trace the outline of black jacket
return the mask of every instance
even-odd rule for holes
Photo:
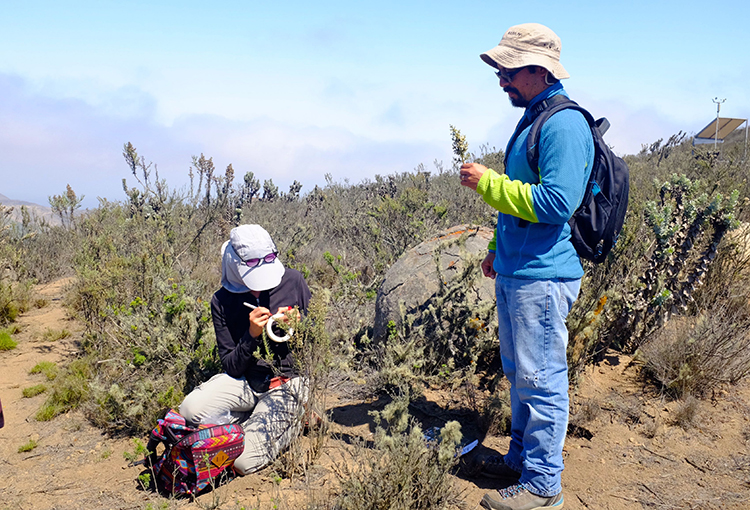
[[[276,313],[279,307],[296,306],[304,316],[310,301],[311,293],[301,272],[287,267],[285,273],[277,287],[261,293],[260,297],[256,299],[251,292],[233,293],[222,287],[213,296],[211,302],[212,315],[219,354],[224,371],[229,375],[236,378],[244,377],[255,391],[267,391],[269,379],[275,375],[290,377],[297,375],[294,365],[294,360],[287,343],[267,342],[273,355],[274,367],[256,357],[253,353],[260,348],[261,353],[265,354],[262,338],[251,337],[249,330],[249,314],[252,310],[243,305],[243,301],[269,309],[272,313]]]

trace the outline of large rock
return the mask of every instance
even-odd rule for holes
[[[424,308],[437,294],[443,286],[448,285],[457,278],[466,278],[465,270],[471,275],[475,275],[473,287],[467,294],[468,298],[495,303],[494,280],[482,276],[479,264],[487,254],[487,246],[493,235],[493,230],[485,227],[460,225],[451,228],[405,252],[387,272],[384,281],[379,290],[376,303],[376,312],[373,336],[376,341],[382,340],[387,334],[387,325],[391,320],[400,326],[402,318]]]

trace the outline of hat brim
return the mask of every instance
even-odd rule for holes
[[[248,289],[256,291],[263,291],[271,289],[279,285],[285,272],[285,268],[277,257],[272,263],[263,263],[252,268],[248,267],[239,257],[230,243],[227,243],[225,250],[225,257],[230,257],[232,265],[235,265],[238,274]]]
[[[240,276],[247,287],[252,290],[259,291],[269,290],[279,285],[285,272],[285,268],[278,259],[271,263],[264,263],[253,268],[248,268],[243,262],[239,268]]]
[[[531,65],[537,65],[545,68],[558,80],[569,78],[570,76],[559,61],[553,59],[545,55],[537,54],[533,52],[516,50],[507,46],[499,45],[480,55],[480,58],[489,65],[497,69],[500,66],[506,69],[515,69]]]

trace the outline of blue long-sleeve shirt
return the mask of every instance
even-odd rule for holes
[[[495,238],[488,248],[495,253],[494,270],[500,275],[531,279],[575,279],[583,276],[583,269],[579,258],[571,242],[568,221],[581,202],[594,160],[594,147],[590,127],[580,112],[568,109],[557,113],[547,120],[541,130],[539,142],[539,170],[530,169],[526,156],[526,147],[530,126],[522,130],[511,147],[507,147],[507,168],[504,176],[490,169],[480,179],[477,189],[487,203],[499,211]],[[532,99],[524,115],[529,117],[532,108],[536,103],[557,94],[567,95],[559,82]],[[519,223],[519,218],[528,221],[525,227]]]

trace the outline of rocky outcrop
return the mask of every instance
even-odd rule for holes
[[[403,317],[414,314],[425,308],[444,288],[449,287],[459,278],[472,281],[471,288],[466,290],[466,298],[495,303],[494,280],[482,276],[479,265],[487,253],[487,246],[493,235],[491,228],[466,225],[460,225],[449,229],[405,252],[388,271],[378,293],[373,338],[376,342],[381,340],[387,335],[387,325],[391,320],[400,326]]]

